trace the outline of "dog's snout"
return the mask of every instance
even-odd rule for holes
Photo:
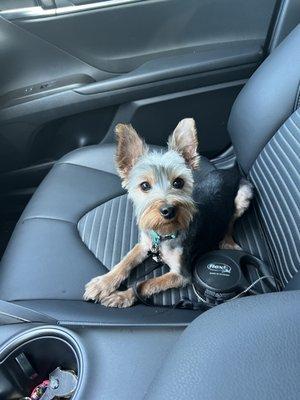
[[[176,209],[175,206],[169,205],[165,205],[161,207],[160,210],[161,215],[166,219],[170,219],[174,218],[176,213]]]

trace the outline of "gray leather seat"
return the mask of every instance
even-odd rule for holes
[[[251,78],[238,97],[233,107],[228,125],[239,163],[256,188],[255,214],[259,222],[267,246],[269,262],[282,286],[286,292],[259,295],[225,303],[208,311],[196,319],[185,331],[157,373],[144,398],[148,400],[169,399],[236,400],[241,399],[280,400],[284,398],[291,400],[299,399],[300,387],[300,290],[300,232],[300,98],[300,26],[298,26],[261,66]]]
[[[298,25],[273,53],[268,57],[247,83],[236,100],[229,119],[228,128],[232,140],[239,164],[254,185],[256,192],[256,210],[269,252],[269,260],[272,267],[283,288],[295,288],[300,289],[299,282],[300,254],[300,193],[299,189],[300,185],[300,71],[300,25]]]
[[[184,399],[195,400],[257,400],[298,400],[300,391],[300,316],[299,309],[300,295],[299,291],[254,296],[223,304],[205,313],[192,322],[179,339],[157,373],[144,398],[146,400],[180,400]]]
[[[4,300],[24,303],[30,301],[30,307],[40,310],[45,305],[53,304],[51,300],[75,301],[79,300],[83,302],[82,298],[85,284],[93,277],[105,273],[111,268],[131,249],[138,239],[138,232],[131,204],[124,193],[114,165],[115,144],[107,144],[87,147],[70,153],[58,161],[38,189],[22,214],[1,262],[0,298]],[[92,310],[89,322],[100,322],[102,306],[92,304],[79,306],[77,301],[76,307],[80,315],[77,319],[87,318],[87,310]],[[68,308],[64,302],[59,308],[55,302],[55,316],[59,319],[70,319]],[[201,169],[203,173],[214,168],[206,158],[201,159]],[[163,297],[157,296],[158,304],[163,304],[165,298],[172,297],[166,292]],[[67,311],[64,315],[57,316],[57,308],[61,311],[65,306]],[[174,299],[180,296],[182,291],[176,290]],[[105,314],[117,311],[104,309]],[[82,306],[84,311],[80,311]]]
[[[80,238],[77,226],[79,219],[87,212],[100,204],[123,193],[119,179],[116,175],[112,161],[114,145],[105,145],[85,149],[71,153],[57,163],[42,183],[26,208],[15,230],[1,263],[1,272],[0,287],[1,299],[8,300],[54,299],[77,300],[82,299],[84,284],[94,276],[105,272],[105,268],[86,247]]]
[[[21,217],[2,260],[0,271],[0,299],[20,302],[49,311],[49,303],[57,311],[59,301],[81,300],[85,283],[95,276],[106,272],[127,252],[138,238],[131,206],[124,195],[113,162],[114,144],[107,144],[89,147],[75,151],[58,161],[38,189]],[[300,123],[299,97],[300,61],[300,27],[298,27],[290,35],[272,54],[255,73],[238,97],[232,110],[228,126],[239,164],[256,188],[256,205],[238,225],[236,235],[243,248],[267,261],[274,270],[283,287],[299,289],[299,249],[300,245],[299,228],[299,145]],[[78,302],[78,310],[94,309],[97,314],[102,308],[98,304],[83,305]],[[204,158],[201,167],[208,170],[214,167]],[[159,298],[157,304],[163,304],[165,298]]]

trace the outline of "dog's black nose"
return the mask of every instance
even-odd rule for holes
[[[166,219],[171,219],[175,217],[176,211],[175,206],[170,205],[166,205],[162,207],[161,206],[160,211],[161,215]]]

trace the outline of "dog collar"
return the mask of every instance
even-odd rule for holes
[[[173,233],[168,235],[161,235],[157,232],[151,229],[149,233],[152,243],[151,249],[148,253],[156,262],[160,262],[161,260],[160,252],[159,247],[161,242],[163,241],[177,238],[178,234],[178,232]]]
[[[157,232],[153,230],[149,230],[151,231],[149,232],[153,247],[158,247],[162,241],[173,239],[177,238],[178,234],[178,232],[173,233],[168,235],[161,235]]]

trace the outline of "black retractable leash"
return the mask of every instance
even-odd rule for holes
[[[180,299],[172,308],[197,309],[207,309],[219,304],[247,295],[255,295],[280,290],[277,284],[277,280],[269,272],[269,267],[261,260],[243,251],[235,250],[218,250],[207,253],[198,259],[193,268],[192,287],[195,295],[195,299],[185,298]],[[161,262],[152,262],[150,266],[142,275],[138,277],[132,288],[138,300],[142,303],[149,306],[153,306],[153,303],[148,299],[143,298],[139,292],[139,281],[144,277],[163,265]]]
[[[255,295],[278,290],[277,282],[274,276],[270,275],[268,266],[263,261],[252,255],[243,251],[235,250],[217,250],[206,254],[199,259],[193,269],[193,281],[192,286],[197,299],[209,308],[222,303],[226,301],[236,299],[245,295]]]

